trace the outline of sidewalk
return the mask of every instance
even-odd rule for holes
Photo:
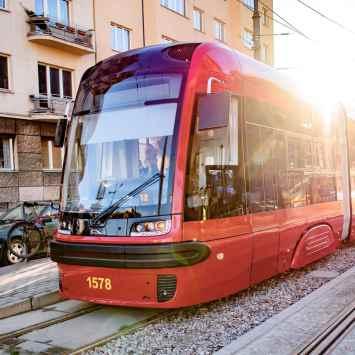
[[[355,354],[355,332],[354,328],[355,318],[355,267],[350,269],[335,279],[329,282],[300,301],[268,320],[264,323],[250,331],[216,353],[216,355],[232,355],[273,354],[273,355],[330,353],[335,354]]]
[[[59,300],[58,285],[58,272],[56,263],[52,262],[47,258],[0,268],[0,319],[16,314],[39,308],[42,306],[50,304]]]

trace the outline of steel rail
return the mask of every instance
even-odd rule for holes
[[[6,333],[0,335],[0,346],[3,345],[8,346],[12,344],[16,344],[16,339],[31,332],[47,328],[54,325],[59,324],[64,322],[105,308],[105,306],[95,304],[86,308],[75,311],[71,313],[48,320]],[[145,319],[128,326],[124,326],[119,330],[93,342],[88,341],[86,345],[80,347],[75,349],[63,349],[62,353],[66,355],[72,355],[81,354],[86,351],[105,344],[110,341],[120,336],[123,336],[142,328],[168,315],[174,314],[179,312],[178,308],[173,310],[164,310]],[[33,311],[22,313],[23,315]],[[58,302],[50,306],[55,306]]]
[[[311,354],[313,355],[330,354],[333,347],[346,335],[347,331],[353,327],[355,322],[355,309],[354,305],[351,305],[342,312],[335,318],[326,325],[320,333],[316,336],[305,346],[299,351],[297,351],[297,355],[307,355]]]
[[[86,308],[78,310],[68,314],[63,314],[63,316],[58,317],[45,321],[22,328],[8,333],[0,334],[0,345],[12,339],[17,338],[21,336],[36,330],[43,329],[52,325],[61,323],[68,320],[90,313],[103,308],[103,306],[99,305],[93,305]],[[33,310],[19,314],[22,315],[26,313],[33,312]],[[52,305],[49,306],[54,306],[56,303]]]

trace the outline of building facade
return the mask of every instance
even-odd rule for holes
[[[32,200],[57,200],[59,196],[60,178],[63,156],[62,150],[53,146],[53,139],[57,120],[65,114],[66,103],[74,97],[83,72],[98,61],[125,50],[159,43],[179,41],[220,41],[249,55],[253,56],[253,0],[132,0],[128,1],[116,0],[0,0],[0,115],[0,211],[10,207],[19,201]],[[261,21],[261,58],[268,64],[273,65],[273,49],[272,0],[264,0],[260,9]]]

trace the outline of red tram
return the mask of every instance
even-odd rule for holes
[[[270,68],[242,54],[215,43],[187,43],[154,46],[118,54],[89,69],[82,78],[73,113],[65,138],[66,151],[61,194],[61,224],[51,248],[51,258],[58,263],[60,272],[60,289],[64,297],[106,304],[142,307],[176,308],[214,300],[234,293],[291,268],[300,268],[333,252],[351,233],[350,159],[347,146],[345,117],[341,110],[331,119],[325,120],[321,114],[304,101]],[[63,121],[57,130],[57,140],[64,142]]]

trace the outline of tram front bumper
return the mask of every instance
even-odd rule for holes
[[[206,242],[189,242],[153,245],[125,245],[81,244],[56,241],[52,243],[51,258],[58,263],[60,278],[61,293],[62,297],[109,305],[114,305],[151,308],[178,308],[206,302],[226,296],[246,288],[250,285],[250,274],[251,248],[245,248],[245,243],[251,244],[250,238],[242,238],[238,237]]]
[[[167,244],[129,245],[86,244],[71,243],[58,241],[52,241],[50,248],[51,259],[56,262],[64,264],[113,268],[145,269],[168,268],[194,265],[206,259],[210,253],[209,247],[205,244],[197,242],[171,243]]]
[[[163,307],[180,306],[178,294],[189,285],[194,284],[197,276],[193,265],[200,265],[210,254],[210,248],[206,244],[195,242],[174,243],[155,245],[121,245],[83,244],[54,241],[51,244],[51,259],[59,263],[60,277],[60,289],[64,297],[111,305],[122,305],[142,307]],[[194,288],[190,286],[190,291]]]

